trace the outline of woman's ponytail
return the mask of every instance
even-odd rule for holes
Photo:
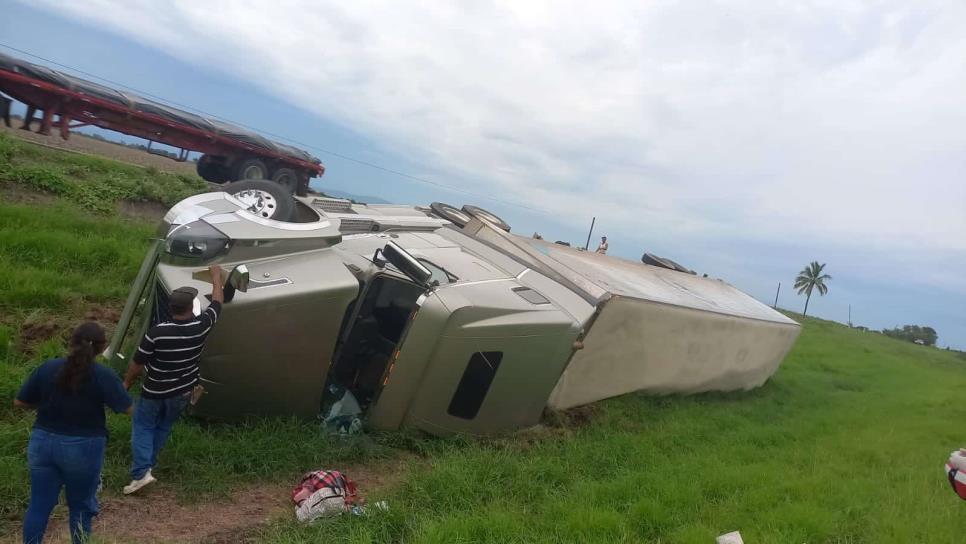
[[[70,340],[67,361],[58,377],[58,386],[64,392],[74,392],[91,377],[96,354],[102,350],[106,344],[106,337],[103,328],[95,322],[89,321],[80,325],[74,330]]]

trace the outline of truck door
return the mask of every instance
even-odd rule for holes
[[[390,274],[378,274],[369,281],[355,308],[333,360],[333,367],[329,373],[328,382],[350,391],[363,410],[368,407],[379,391],[383,377],[403,336],[405,329],[416,309],[418,300],[427,288]]]

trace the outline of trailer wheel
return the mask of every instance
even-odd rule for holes
[[[227,185],[224,190],[245,204],[248,211],[263,218],[278,221],[289,221],[295,213],[295,202],[291,194],[282,186],[272,181],[266,180],[244,180],[233,182]]]
[[[260,159],[254,158],[248,158],[238,162],[233,169],[234,181],[251,180],[266,180],[268,177],[268,169],[264,162]]]
[[[473,216],[481,218],[492,223],[499,228],[508,232],[511,230],[509,225],[498,216],[489,211],[479,207],[470,205],[464,205],[462,209],[465,212]]]
[[[196,171],[201,178],[207,181],[215,183],[223,183],[228,181],[228,176],[225,168],[223,164],[209,155],[203,154],[196,163]]]
[[[438,202],[434,202],[429,205],[432,212],[441,218],[449,221],[461,228],[471,221],[471,217],[463,211],[455,207],[448,204]]]
[[[675,267],[664,259],[660,257],[650,253],[644,253],[641,260],[644,264],[665,268],[671,270],[676,270]]]
[[[282,186],[291,194],[295,193],[299,183],[299,177],[295,170],[283,167],[275,170],[271,177],[272,181]]]

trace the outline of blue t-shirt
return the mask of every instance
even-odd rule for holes
[[[95,363],[89,380],[81,384],[75,392],[63,392],[57,383],[57,376],[66,363],[66,359],[60,358],[47,361],[41,365],[30,375],[17,394],[17,399],[38,408],[34,427],[51,433],[72,436],[107,436],[104,407],[105,405],[118,413],[126,411],[131,405],[132,401],[118,376],[113,370]]]

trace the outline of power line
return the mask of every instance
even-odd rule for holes
[[[553,214],[549,210],[538,208],[515,202],[479,194],[456,187],[413,175],[314,145],[305,143],[300,141],[218,116],[185,104],[179,103],[91,73],[32,53],[4,43],[0,42],[0,47],[16,52],[91,78],[128,90],[169,105],[176,106],[212,118],[237,125],[272,137],[342,159],[414,181],[438,187],[477,198],[482,198],[499,203],[545,214]]]

